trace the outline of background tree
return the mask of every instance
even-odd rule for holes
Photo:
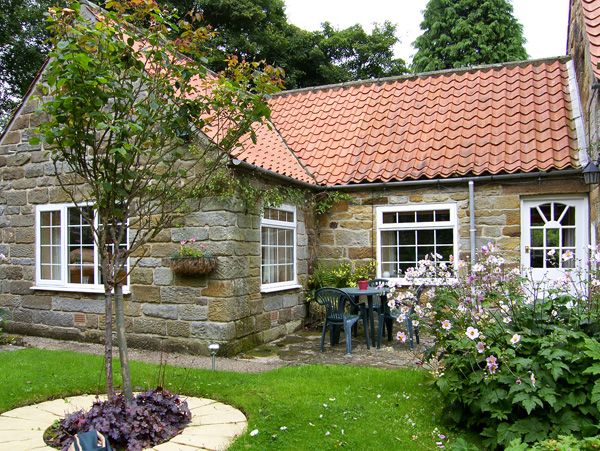
[[[205,61],[203,49],[211,34],[205,27],[193,27],[193,20],[174,23],[150,0],[108,2],[109,11],[99,10],[84,16],[80,4],[74,3],[68,8],[50,8],[53,51],[44,75],[46,100],[39,111],[48,114],[37,130],[41,137],[30,140],[32,144],[42,143],[49,151],[56,170],[58,181],[91,229],[98,250],[105,293],[106,327],[105,344],[107,393],[113,395],[112,372],[112,305],[114,301],[116,324],[124,392],[128,400],[133,396],[128,362],[122,286],[127,275],[144,254],[147,244],[190,207],[196,208],[211,195],[215,179],[225,172],[229,153],[245,133],[253,134],[252,124],[270,115],[264,99],[278,89],[279,71],[267,65],[263,71],[258,63],[239,63],[235,58],[228,60],[226,71],[217,75],[208,72],[199,62]],[[185,143],[195,135],[202,144],[189,146]],[[173,40],[168,36],[173,30],[178,37]],[[133,27],[142,22],[147,27]]]
[[[8,119],[10,113],[14,110],[29,87],[37,72],[41,68],[50,46],[44,42],[49,36],[45,26],[44,13],[53,2],[49,0],[0,0],[0,64],[0,131]]]
[[[430,71],[527,59],[528,55],[524,48],[523,27],[513,15],[512,5],[506,0],[430,0],[427,5],[421,27],[424,32],[413,44],[417,50],[413,60],[412,68],[414,72]]]
[[[285,70],[285,87],[289,89],[322,85],[360,79],[400,75],[408,71],[404,61],[393,57],[393,46],[398,40],[395,35],[396,27],[387,22],[381,26],[376,26],[371,34],[366,33],[360,25],[355,25],[344,30],[337,30],[327,23],[322,24],[322,30],[314,32],[303,30],[287,22],[284,0],[164,0],[181,17],[194,8],[205,16],[201,25],[199,21],[194,22],[193,27],[209,25],[216,34],[207,45],[213,50],[205,55],[205,62],[210,69],[220,71],[226,69],[228,55],[236,55],[240,60],[253,61],[266,61]],[[3,13],[0,17],[0,131],[28,88],[46,57],[49,47],[44,41],[50,37],[43,20],[43,13],[51,5],[65,5],[64,0],[0,0],[0,6]],[[105,1],[98,1],[99,6],[107,7]]]
[[[370,35],[358,24],[343,30],[334,29],[329,23],[322,23],[322,31],[310,32],[287,23],[284,0],[182,0],[183,6],[176,0],[171,2],[179,11],[193,5],[203,14],[205,22],[211,26],[217,34],[211,43],[213,52],[209,59],[209,67],[215,70],[222,70],[226,55],[232,54],[249,61],[265,60],[284,69],[286,73],[285,86],[289,89],[335,83],[366,78],[399,75],[407,72],[404,61],[393,57],[393,45],[399,41],[395,35],[396,27],[387,21],[382,27],[376,26]]]

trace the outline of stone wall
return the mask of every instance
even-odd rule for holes
[[[365,191],[347,191],[352,197],[351,202],[340,202],[327,214],[319,218],[318,229],[319,239],[318,258],[323,261],[335,261],[341,258],[355,260],[375,259],[377,254],[377,233],[376,206],[415,205],[437,203],[456,203],[459,223],[458,228],[460,258],[470,259],[470,224],[468,183],[459,184],[433,184]],[[475,182],[475,204],[476,248],[491,242],[499,246],[508,259],[520,259],[521,216],[520,205],[522,197],[558,194],[587,194],[589,189],[581,180],[572,178],[514,179],[501,184],[496,182]]]
[[[579,91],[589,155],[595,162],[600,156],[600,138],[599,134],[600,116],[600,101],[599,96],[600,88],[592,89],[593,85],[599,82],[594,74],[590,53],[590,41],[587,33],[583,15],[582,0],[570,0],[570,21],[568,41],[568,50],[573,59]],[[600,199],[600,186],[593,186],[590,193],[590,216],[593,238],[600,234],[600,210],[598,206]],[[592,239],[592,242],[597,242],[597,239]]]
[[[126,295],[126,320],[129,342],[132,347],[207,354],[207,344],[214,342],[221,343],[222,354],[230,354],[282,336],[300,327],[306,314],[303,289],[295,289],[271,293],[260,293],[260,218],[258,214],[246,214],[243,208],[234,201],[212,202],[201,211],[190,213],[184,218],[183,227],[164,230],[150,246],[146,256],[141,258],[130,279],[131,293]],[[0,306],[11,312],[11,320],[4,325],[5,330],[19,333],[94,342],[102,342],[104,334],[104,295],[31,289],[35,284],[35,237],[34,222],[36,205],[69,202],[68,197],[57,184],[54,166],[40,147],[27,144],[40,117],[34,113],[38,101],[30,100],[25,105],[0,145],[0,252],[8,257],[7,262],[0,262]],[[180,241],[191,238],[201,242],[218,258],[217,268],[210,275],[182,276],[173,274],[169,267],[169,257],[180,249]],[[299,208],[297,212],[298,222],[298,269],[299,279],[306,275],[308,268],[308,237],[305,212]]]

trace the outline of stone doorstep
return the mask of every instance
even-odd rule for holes
[[[170,441],[145,451],[180,451],[207,450],[214,451],[226,449],[233,439],[244,432],[247,428],[246,417],[238,410],[225,404],[208,399],[182,396],[183,400],[187,401],[192,413],[192,422],[181,433]],[[43,443],[43,433],[53,422],[67,413],[90,407],[97,397],[93,395],[85,395],[44,402],[36,405],[22,407],[0,414],[0,448],[15,451],[53,450]],[[99,398],[105,399],[106,395]]]

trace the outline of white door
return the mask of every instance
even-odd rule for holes
[[[588,201],[586,197],[576,196],[554,196],[523,199],[521,203],[521,228],[522,232],[521,247],[521,260],[524,267],[531,268],[532,275],[535,280],[555,280],[561,278],[567,269],[574,268],[577,263],[585,263],[587,246],[589,242],[588,233],[589,226],[588,213]],[[565,254],[573,253],[573,258],[565,260],[561,257]]]

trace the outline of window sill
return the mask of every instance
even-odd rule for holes
[[[31,290],[42,291],[70,292],[79,293],[104,294],[105,292],[103,287],[76,287],[54,286],[34,286],[30,287]],[[123,294],[126,295],[131,293],[129,287],[123,287]]]
[[[261,286],[261,293],[269,293],[278,291],[282,291],[294,289],[303,288],[303,286],[298,284],[291,284],[293,285],[277,286]]]

